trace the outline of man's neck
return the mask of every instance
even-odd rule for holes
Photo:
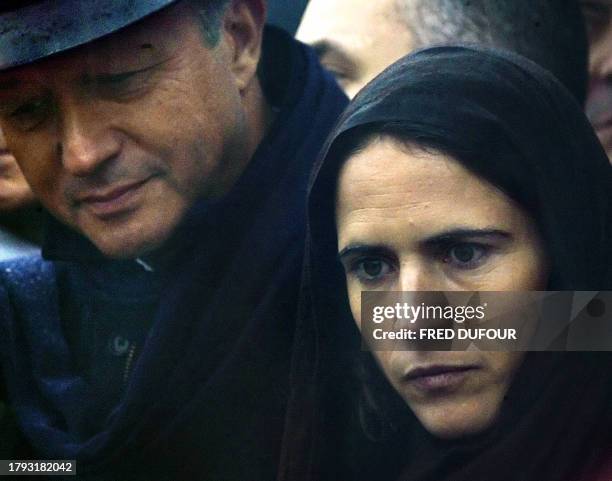
[[[242,127],[226,154],[226,158],[231,160],[231,170],[224,165],[224,176],[217,185],[211,186],[211,190],[203,194],[208,198],[216,198],[221,197],[229,192],[246,169],[255,152],[267,133],[276,116],[272,107],[265,97],[259,81],[256,77],[242,94],[242,101],[244,105]]]

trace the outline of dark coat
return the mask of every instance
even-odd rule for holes
[[[275,478],[285,414],[289,367],[305,234],[305,201],[308,175],[326,136],[347,102],[330,75],[323,71],[312,51],[279,31],[267,30],[260,75],[266,96],[276,111],[276,120],[235,187],[221,201],[197,201],[179,228],[180,248],[164,259],[147,259],[146,263],[107,260],[82,237],[51,220],[43,255],[49,260],[31,259],[0,267],[0,346],[9,393],[23,430],[42,458],[78,459],[80,473],[113,473],[114,479],[149,479],[270,480]]]

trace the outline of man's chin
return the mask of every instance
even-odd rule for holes
[[[117,237],[96,239],[90,237],[90,239],[102,254],[109,258],[118,259],[133,259],[150,253],[160,248],[164,241],[152,236],[152,238],[145,238],[132,236],[130,237]]]
[[[604,149],[605,152],[611,164],[612,164],[612,139],[607,139],[609,140],[605,143],[602,142]]]
[[[86,237],[96,246],[101,253],[110,258],[121,259],[134,259],[160,249],[167,241],[176,228],[174,220],[160,216],[154,219],[132,214],[121,218],[115,218],[105,221],[90,217],[81,218],[82,222],[78,229]]]

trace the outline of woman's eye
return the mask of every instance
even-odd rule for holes
[[[443,260],[446,263],[462,269],[474,269],[481,266],[487,258],[488,252],[487,246],[471,243],[462,243],[450,247],[446,253]]]
[[[354,262],[351,267],[351,272],[356,275],[359,280],[363,282],[373,282],[378,281],[385,277],[391,271],[391,267],[389,263],[382,259],[374,258],[363,258],[365,259],[360,259]]]

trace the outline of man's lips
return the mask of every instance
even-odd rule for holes
[[[80,203],[102,203],[111,201],[120,197],[129,191],[143,185],[148,179],[145,180],[113,187],[112,189],[92,191],[75,196],[76,201]]]
[[[146,184],[152,177],[149,177],[143,180],[120,185],[109,188],[90,191],[80,193],[74,196],[75,204],[85,206],[95,215],[99,217],[108,217],[122,213],[132,207],[134,197],[138,193],[140,188]]]

